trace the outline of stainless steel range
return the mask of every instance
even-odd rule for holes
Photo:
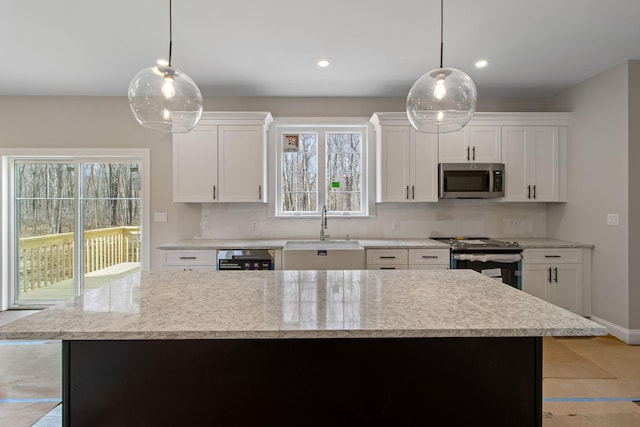
[[[522,248],[516,241],[504,241],[481,237],[451,238],[432,238],[449,244],[451,248],[451,269],[472,269],[521,290],[521,272]]]

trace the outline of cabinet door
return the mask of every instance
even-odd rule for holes
[[[581,288],[582,280],[582,268],[581,264],[559,264],[551,267],[552,271],[551,294],[551,302],[577,314],[582,312],[581,302],[582,302]]]
[[[522,269],[522,291],[546,301],[551,302],[550,286],[549,285],[550,265],[538,264],[531,265],[523,264]]]
[[[439,154],[439,163],[465,163],[471,160],[471,151],[467,152],[468,144],[468,138],[467,133],[465,129],[455,132],[437,134]]]
[[[530,152],[532,168],[531,175],[531,182],[533,186],[533,193],[535,201],[559,201],[559,131],[557,127],[551,126],[536,126],[530,128],[532,144]]]
[[[217,126],[200,126],[185,134],[173,134],[173,202],[212,202],[217,201],[218,181],[218,175]]]
[[[263,130],[263,126],[235,126],[219,125],[218,131],[219,179],[219,202],[264,202],[265,148]]]
[[[527,127],[517,126],[504,126],[502,129],[502,155],[505,165],[505,196],[503,201],[529,201],[531,194],[529,184],[530,167],[529,154],[531,142],[529,133]]]
[[[410,182],[410,157],[411,137],[410,126],[382,126],[380,133],[378,156],[378,181],[377,202],[403,202],[410,201],[408,197]]]
[[[412,148],[412,152],[415,151],[411,157],[411,200],[418,202],[438,202],[438,152],[437,135],[417,132],[413,131],[415,143]]]
[[[466,130],[468,134],[468,145],[470,148],[470,161],[478,163],[498,163],[502,162],[501,147],[501,139],[502,135],[500,126],[468,126]]]

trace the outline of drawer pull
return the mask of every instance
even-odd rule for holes
[[[435,255],[423,255],[422,258],[425,259],[436,259],[439,257]]]
[[[185,260],[195,260],[196,258],[196,256],[182,256],[178,259]]]
[[[380,267],[381,270],[394,270],[397,268],[393,267]]]
[[[560,258],[563,256],[559,255],[545,255],[545,258]]]
[[[396,256],[381,256],[378,258],[383,259],[396,259]]]

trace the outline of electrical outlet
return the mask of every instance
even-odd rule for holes
[[[168,213],[166,212],[154,212],[154,221],[157,222],[168,222]]]
[[[614,226],[618,226],[619,224],[619,215],[617,214],[608,214],[606,215],[607,221],[607,225]]]

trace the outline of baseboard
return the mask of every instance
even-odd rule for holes
[[[599,318],[595,316],[591,316],[589,319],[604,326],[607,328],[608,333],[614,336],[628,344],[633,345],[640,345],[640,330],[632,330],[625,328],[621,327],[621,326],[603,319]]]

